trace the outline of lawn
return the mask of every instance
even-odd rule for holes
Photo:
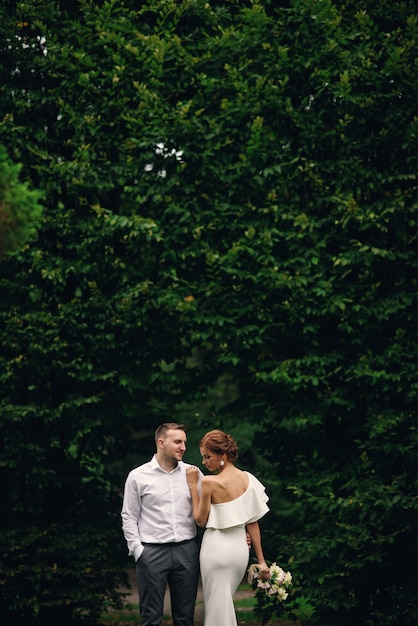
[[[252,609],[255,605],[255,598],[252,592],[248,591],[248,585],[242,585],[238,590],[234,602],[237,615],[238,626],[260,626],[260,622],[255,616]],[[130,604],[125,609],[118,611],[113,610],[108,613],[103,614],[102,618],[97,626],[140,626],[140,619],[137,605]],[[285,618],[285,615],[282,619],[269,621],[267,626],[298,626],[298,623]],[[203,604],[201,600],[198,600],[196,605],[195,622],[195,626],[202,626]],[[169,626],[173,623],[170,615],[166,615],[163,619],[164,626]]]
[[[140,626],[140,620],[138,606],[135,601],[136,599],[136,593],[131,591],[135,588],[135,573],[132,569],[129,574],[131,588],[126,590],[130,592],[126,598],[127,604],[126,608],[119,610],[111,610],[107,613],[103,614],[97,626]],[[253,613],[253,609],[256,603],[254,592],[244,578],[234,597],[234,603],[237,615],[238,626],[260,626],[261,622]],[[203,604],[201,587],[199,587],[196,604],[195,617],[195,626],[202,626],[203,620]],[[300,622],[292,620],[290,616],[283,615],[281,619],[270,620],[267,626],[301,626]],[[168,626],[172,625],[171,615],[168,608],[162,622],[164,626]],[[308,606],[301,607],[300,617],[308,617],[311,612]]]

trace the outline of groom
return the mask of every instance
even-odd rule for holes
[[[129,552],[136,562],[136,574],[140,604],[141,626],[161,626],[164,609],[164,597],[167,585],[170,589],[173,626],[193,626],[195,605],[199,575],[199,547],[196,539],[197,529],[193,518],[191,497],[186,477],[187,464],[182,461],[186,448],[186,434],[184,425],[170,422],[160,425],[155,432],[156,453],[150,461],[134,469],[128,474],[125,485],[122,512],[122,526]],[[200,471],[199,483],[203,475]]]

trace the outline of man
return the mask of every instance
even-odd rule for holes
[[[197,530],[193,517],[191,496],[186,477],[187,464],[182,461],[186,448],[186,435],[184,426],[176,423],[163,423],[155,432],[156,453],[150,461],[132,470],[126,479],[122,512],[122,526],[129,552],[136,560],[136,573],[140,604],[141,626],[160,626],[163,616],[165,591],[168,584],[170,590],[173,626],[193,626],[195,604],[199,574]]]

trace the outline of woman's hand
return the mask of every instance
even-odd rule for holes
[[[259,571],[259,577],[264,581],[269,580],[270,576],[270,569],[266,563],[265,562],[263,563],[258,565]]]
[[[186,470],[186,477],[189,487],[190,488],[198,485],[199,477],[199,469],[195,466],[189,466]]]

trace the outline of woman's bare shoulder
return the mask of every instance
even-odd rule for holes
[[[217,481],[217,476],[211,475],[204,475],[202,479],[202,487],[204,486],[208,488],[210,488],[219,481]]]
[[[205,475],[202,479],[202,481],[209,485],[215,485],[220,483],[220,476],[218,475]]]

